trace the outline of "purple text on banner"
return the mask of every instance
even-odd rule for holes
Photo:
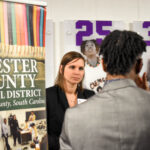
[[[82,29],[85,25],[86,29],[85,31],[78,31],[76,35],[76,45],[79,46],[80,46],[83,40],[83,37],[87,36],[85,37],[87,37],[92,35],[93,33],[93,23],[91,21],[85,20],[87,21],[80,20],[76,22],[76,29]],[[112,21],[96,21],[96,33],[99,35],[103,35],[105,36],[109,34],[110,32],[110,30],[103,30],[103,26],[112,26]],[[96,40],[99,45],[102,41],[102,38],[97,38]]]
[[[110,32],[110,30],[104,30],[102,29],[104,25],[105,26],[112,26],[112,21],[96,21],[96,32],[100,35],[105,35],[105,36],[109,34]],[[102,38],[97,38],[96,40],[98,44],[101,44],[102,40]]]
[[[143,22],[143,28],[147,28],[150,27],[150,21],[147,21]],[[150,47],[150,41],[145,41],[148,47],[149,45]],[[150,36],[150,31],[148,31],[148,36]]]
[[[84,21],[80,20],[76,22],[76,29],[83,29],[81,28],[85,26],[86,28],[86,30],[85,31],[81,31],[77,32],[76,37],[76,45],[79,46],[81,45],[82,41],[82,37],[85,36],[89,36],[93,34],[93,27],[92,22],[88,21]]]

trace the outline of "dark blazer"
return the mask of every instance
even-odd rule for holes
[[[52,86],[54,87],[47,88],[46,91],[47,115],[47,123],[48,133],[49,149],[52,150],[59,150],[59,138],[61,131],[62,126],[64,118],[64,115],[66,110],[69,106],[66,96],[63,90],[58,86]],[[81,92],[82,91],[78,91],[78,98],[83,99],[81,98],[86,99],[94,95],[95,93],[92,91],[85,89]]]

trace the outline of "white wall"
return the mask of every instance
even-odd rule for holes
[[[150,20],[150,10],[149,8],[150,4],[150,0],[41,0],[47,3],[47,19],[53,20],[54,24],[54,65],[55,70],[54,72],[54,76],[56,76],[56,73],[58,69],[59,63],[63,53],[63,43],[61,26],[61,22],[65,20],[80,20],[78,19],[87,20],[105,20],[124,21],[126,24],[126,29],[129,29],[129,25],[134,21]],[[48,59],[47,61],[46,59],[46,63],[49,63]],[[47,83],[47,87],[51,84]],[[49,71],[48,73],[46,68],[46,73],[49,74]],[[48,26],[45,28],[49,28]],[[46,51],[48,50],[50,49],[46,49]]]

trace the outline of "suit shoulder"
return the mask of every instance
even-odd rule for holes
[[[51,86],[53,87],[46,88],[46,100],[48,101],[49,100],[54,101],[54,98],[56,101],[58,93],[58,88],[60,87],[56,86]]]
[[[46,89],[46,93],[51,93],[52,91],[52,93],[57,91],[58,87],[59,86],[54,85],[54,86],[47,88]]]
[[[138,88],[138,92],[141,96],[142,97],[146,98],[146,96],[149,100],[150,98],[149,99],[150,96],[150,91],[147,91],[140,88]]]

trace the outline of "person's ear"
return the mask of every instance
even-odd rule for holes
[[[101,61],[103,69],[105,72],[107,71],[106,66],[105,62],[104,64],[104,59],[102,57]]]
[[[63,67],[61,64],[59,70],[60,74],[62,74],[63,70],[62,71]]]
[[[143,60],[141,58],[137,60],[135,66],[135,73],[138,74],[139,74],[143,66]]]

